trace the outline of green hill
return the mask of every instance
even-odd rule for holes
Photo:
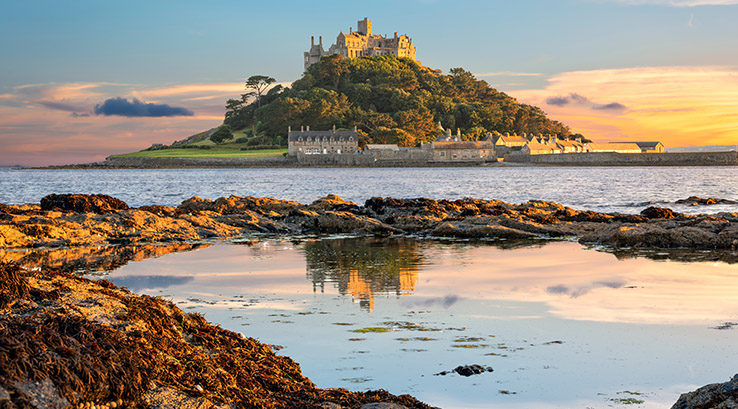
[[[315,130],[329,129],[335,126],[340,129],[358,128],[362,143],[396,143],[402,146],[415,146],[434,139],[441,133],[438,122],[445,128],[460,128],[466,140],[484,136],[487,132],[534,133],[554,134],[564,137],[570,135],[569,128],[559,122],[548,119],[540,108],[520,103],[506,94],[498,91],[461,68],[454,68],[447,76],[407,59],[399,59],[390,55],[349,59],[334,55],[323,58],[289,88],[273,87],[257,101],[244,94],[241,100],[228,100],[225,122],[231,129],[253,129],[271,143],[285,144],[287,127],[298,129],[302,126],[309,126]]]

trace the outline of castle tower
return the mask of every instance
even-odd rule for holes
[[[367,36],[371,36],[372,32],[372,22],[367,18],[369,17],[365,17],[362,21],[358,21],[357,24],[357,31],[362,34]]]

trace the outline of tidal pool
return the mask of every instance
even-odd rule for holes
[[[709,383],[727,381],[738,369],[738,329],[732,329],[738,318],[738,265],[717,261],[691,262],[660,260],[596,251],[571,242],[503,243],[461,243],[399,238],[344,238],[261,240],[193,247],[184,252],[148,251],[162,256],[129,263],[103,276],[136,292],[169,298],[186,311],[202,313],[209,321],[282,348],[279,353],[297,360],[305,374],[320,387],[343,387],[354,390],[385,389],[396,394],[409,393],[432,405],[447,408],[591,408],[624,407],[669,408],[681,393]],[[469,363],[492,367],[494,371],[468,377],[438,374]],[[666,254],[650,253],[653,259]]]

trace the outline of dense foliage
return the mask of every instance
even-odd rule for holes
[[[405,146],[413,146],[435,139],[442,132],[438,126],[439,121],[444,128],[461,129],[464,139],[472,139],[483,136],[488,132],[533,133],[554,134],[564,137],[570,134],[569,128],[559,122],[550,120],[540,108],[520,103],[506,94],[498,91],[461,68],[452,69],[449,75],[442,75],[409,59],[401,59],[388,55],[347,60],[338,55],[332,55],[311,66],[306,73],[289,88],[273,87],[257,101],[249,103],[249,94],[244,94],[241,100],[228,100],[225,122],[232,130],[254,125],[258,133],[274,136],[286,134],[287,127],[309,126],[316,131],[333,128],[351,129],[355,126],[359,129],[363,143],[395,143]]]

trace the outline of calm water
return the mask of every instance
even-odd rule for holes
[[[321,387],[344,387],[355,390],[384,388],[396,394],[410,393],[431,404],[447,408],[593,408],[626,407],[619,399],[643,399],[642,408],[669,408],[679,394],[705,384],[727,380],[737,371],[738,313],[738,263],[658,261],[599,252],[568,242],[530,246],[454,243],[408,239],[328,238],[320,240],[272,240],[184,245],[171,249],[161,246],[55,249],[0,252],[0,259],[19,260],[34,268],[46,264],[84,269],[98,263],[105,266],[111,280],[134,291],[170,298],[184,309],[199,312],[224,327],[284,348],[279,352],[300,362],[304,373]],[[738,199],[737,168],[512,168],[107,170],[0,170],[0,203],[32,203],[51,193],[106,193],[135,206],[150,204],[176,205],[193,195],[212,199],[233,194],[276,197],[307,203],[331,193],[361,204],[372,196],[449,198],[476,197],[520,203],[534,198],[555,201],[574,208],[635,213],[652,203],[686,212],[738,211],[738,206],[691,207],[674,205],[674,201],[692,196]],[[494,372],[468,378],[434,375],[468,363],[492,366]]]
[[[673,205],[674,201],[692,196],[738,199],[738,167],[630,167],[626,168],[546,167],[495,167],[491,168],[416,168],[356,169],[334,168],[308,169],[206,169],[166,170],[20,170],[0,169],[0,203],[37,203],[44,196],[51,193],[104,193],[121,199],[133,206],[156,204],[175,205],[195,195],[210,199],[231,195],[273,197],[307,203],[331,193],[359,204],[374,196],[406,198],[423,197],[452,199],[466,197],[496,199],[517,203],[533,199],[552,200],[574,208],[629,213],[639,212],[650,202],[688,212],[738,211],[738,206],[691,207]]]
[[[738,331],[725,323],[738,323],[738,264],[655,261],[644,258],[617,259],[614,255],[582,248],[578,243],[564,242],[507,248],[488,244],[454,243],[408,239],[328,238],[305,241],[264,240],[232,244],[218,243],[188,251],[130,263],[103,276],[134,291],[169,298],[185,310],[203,313],[208,320],[271,344],[284,346],[280,353],[298,360],[305,374],[321,387],[344,387],[356,390],[384,388],[396,394],[410,393],[432,404],[447,408],[595,408],[624,407],[617,399],[636,398],[644,401],[640,408],[669,408],[679,394],[705,384],[729,379],[738,370]],[[494,367],[494,372],[471,377],[434,375],[468,363]]]

